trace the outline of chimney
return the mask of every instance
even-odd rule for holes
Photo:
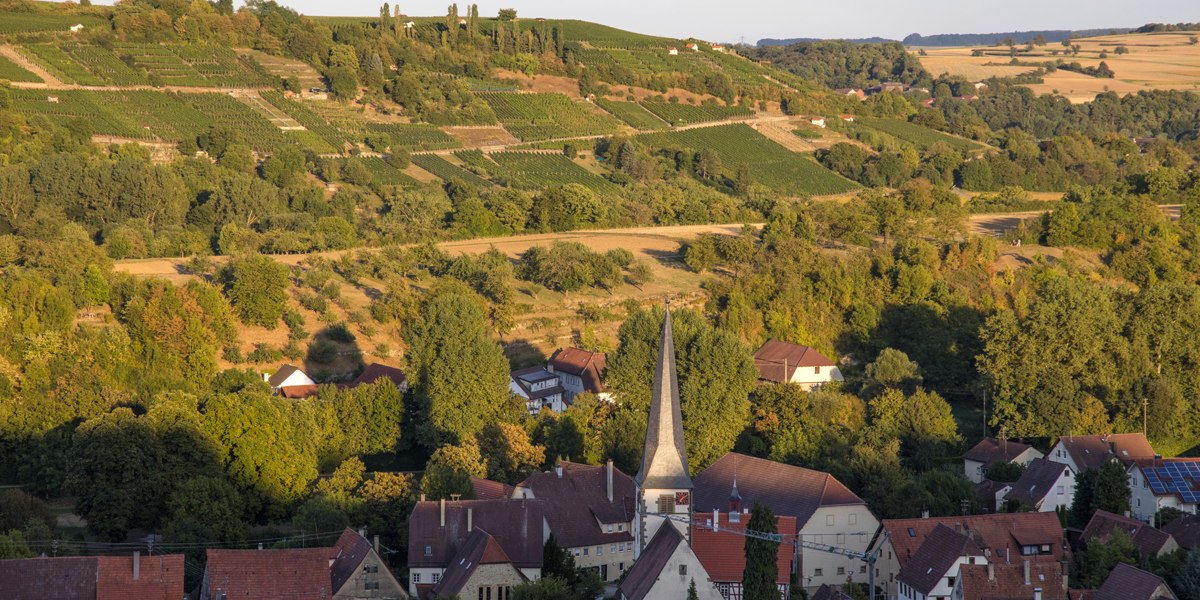
[[[358,534],[362,537],[366,538],[366,529],[364,528],[359,528],[358,530]]]
[[[269,373],[264,372],[262,374],[261,372],[262,381],[264,382],[268,382],[270,377]]]
[[[1031,585],[1030,572],[1030,564],[1028,559],[1023,561],[1023,565],[1024,585]]]
[[[611,503],[613,502],[614,494],[614,464],[611,458],[606,463],[607,500]]]
[[[467,531],[469,532],[473,531],[473,509],[469,507],[467,509]]]
[[[420,500],[421,502],[425,502],[426,500],[426,495],[425,493],[421,493],[420,496]]]
[[[1042,600],[1042,588],[1035,588],[1034,591],[1033,599],[1036,600]]]
[[[930,514],[929,510],[925,509],[926,510],[922,510],[921,517],[922,519],[926,519],[930,518]]]
[[[257,549],[260,551],[263,550],[263,543],[261,542],[260,541],[257,545]]]
[[[380,548],[380,535],[373,535],[373,548],[378,555]]]
[[[988,581],[994,581],[995,577],[994,564],[990,562],[987,565]]]
[[[134,551],[132,558],[132,577],[134,581],[138,581],[140,578],[140,551]]]
[[[561,456],[556,463],[555,470],[557,477],[561,479],[563,472],[562,461]]]
[[[439,499],[439,526],[445,528],[446,503],[445,498]]]
[[[719,509],[713,508],[712,527],[712,531],[715,533],[719,531]]]

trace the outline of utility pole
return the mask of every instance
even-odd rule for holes
[[[1145,436],[1147,433],[1147,424],[1148,404],[1148,400],[1145,398],[1143,398],[1143,435]]]
[[[988,435],[987,418],[987,389],[985,388],[983,392],[982,400],[983,404],[982,408],[983,412],[982,424],[983,436],[985,439]]]

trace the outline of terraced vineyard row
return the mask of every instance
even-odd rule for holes
[[[41,78],[9,60],[3,56],[0,56],[0,80],[15,82],[42,82]]]
[[[384,135],[390,139],[392,148],[401,148],[412,151],[437,150],[457,148],[463,145],[460,141],[432,125],[424,124],[384,123],[366,122],[364,128],[369,134]]]
[[[256,150],[269,151],[289,143],[287,136],[276,126],[245,104],[225,94],[205,93],[188,93],[178,95],[194,107],[212,118],[212,120],[236,131]]]
[[[743,124],[731,124],[680,131],[644,134],[636,137],[638,141],[652,148],[689,148],[693,150],[711,149],[719,155],[729,176],[739,167],[745,167],[754,181],[785,193],[797,195],[805,194],[820,195],[843,193],[857,189],[858,185],[826,169],[807,157],[794,153]]]
[[[209,116],[170,94],[155,91],[93,92],[74,90],[61,90],[49,95],[45,91],[13,89],[14,107],[30,116],[40,115],[62,126],[78,120],[84,120],[95,134],[144,139],[156,138],[175,142],[188,138],[193,138],[213,124]]]
[[[287,98],[280,92],[272,90],[260,92],[261,98],[280,110],[286,113],[315,135],[324,141],[331,147],[339,150],[343,148],[347,140],[345,135],[319,115],[311,110],[303,103]]]
[[[388,164],[383,159],[376,157],[355,157],[346,159],[349,162],[357,162],[361,164],[371,173],[373,182],[382,185],[414,187],[418,185],[417,181]]]
[[[491,153],[488,157],[498,165],[499,174],[507,179],[513,187],[524,189],[539,190],[549,186],[574,183],[583,185],[602,195],[614,195],[619,192],[619,187],[606,179],[581,167],[562,154],[558,154],[512,151]]]
[[[665,121],[673,125],[681,125],[717,121],[738,117],[747,117],[754,113],[748,108],[740,106],[725,106],[713,104],[693,105],[682,103],[642,101],[641,105]]]
[[[67,32],[72,25],[81,24],[87,27],[107,27],[107,22],[102,18],[90,16],[62,15],[8,12],[4,14],[4,18],[0,20],[0,34],[15,34],[49,32]]]
[[[71,58],[69,54],[56,45],[46,44],[36,44],[22,47],[21,51],[24,56],[40,66],[55,77],[66,83],[74,83],[84,85],[103,85],[105,82],[90,72],[81,64]]]
[[[266,70],[226,48],[214,45],[185,45],[165,46],[146,44],[127,44],[110,49],[99,46],[70,42],[51,44],[33,44],[20,48],[26,56],[65,82],[91,86],[114,85],[122,86],[153,85],[200,87],[249,87],[264,86],[269,83]]]
[[[901,120],[876,118],[859,118],[854,125],[880,131],[913,144],[923,149],[938,143],[945,143],[959,150],[970,150],[982,148],[978,143],[946,134]]]
[[[573,101],[564,94],[550,93],[529,94],[507,93],[485,93],[480,95],[491,107],[507,130],[523,141],[534,141],[558,138],[608,134],[617,132],[621,126],[616,119],[589,106]]]
[[[652,131],[666,129],[669,125],[642,106],[634,102],[609,100],[602,98],[596,98],[596,104],[613,114],[632,127],[642,131]]]
[[[477,187],[488,187],[492,185],[490,181],[460,167],[435,154],[421,154],[412,157],[412,162],[422,169],[446,181],[459,180],[469,185]]]

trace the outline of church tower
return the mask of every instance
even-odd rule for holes
[[[634,524],[637,556],[645,547],[663,524],[676,527],[690,544],[690,523],[692,519],[692,495],[693,485],[689,472],[683,431],[670,310],[668,305],[665,312],[653,382],[651,403],[641,466],[635,478],[638,514]]]

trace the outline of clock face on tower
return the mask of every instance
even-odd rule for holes
[[[683,492],[675,492],[675,504],[679,506],[686,506],[690,504],[690,493],[685,491]]]

